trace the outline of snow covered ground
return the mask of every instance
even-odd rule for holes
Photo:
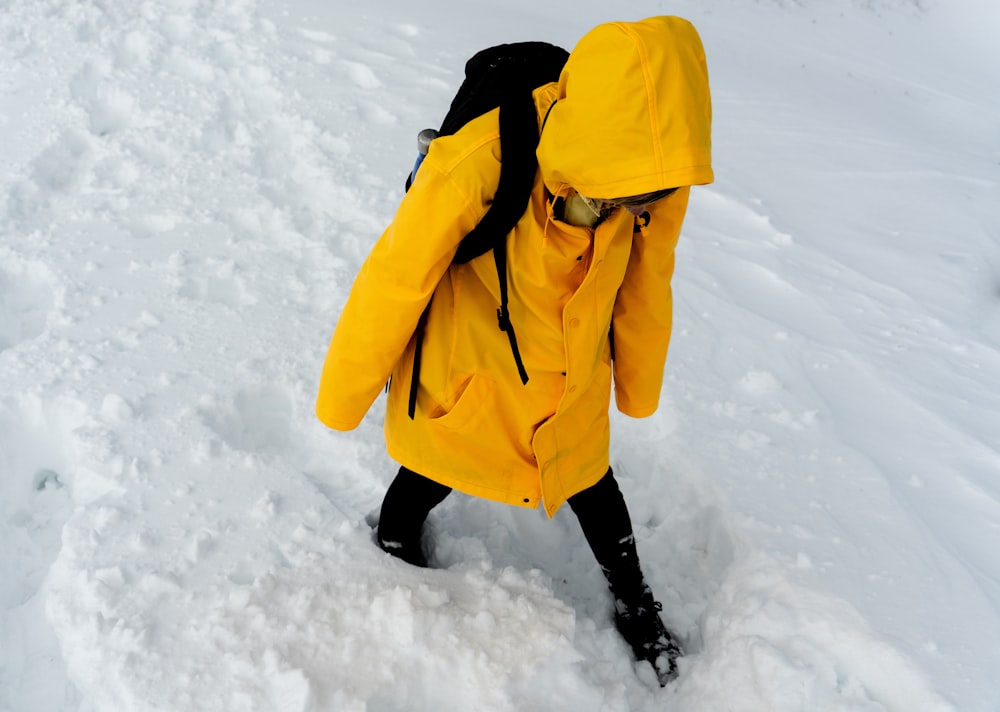
[[[632,1],[624,12],[594,0],[548,5],[527,0],[330,3],[313,0],[5,0],[0,18],[0,712],[575,710],[997,712],[1000,703],[1000,252],[1000,8],[991,0]],[[604,584],[568,508],[554,518],[454,495],[431,516],[437,569],[416,571],[374,548],[365,517],[377,507],[394,468],[383,452],[379,403],[356,433],[328,433],[311,414],[322,355],[356,270],[400,198],[417,129],[438,124],[472,51],[496,42],[543,38],[568,46],[598,22],[675,13],[694,20],[706,43],[714,89],[716,184],[695,190],[678,260],[676,329],[661,412],[644,421],[614,417],[613,463],[630,504],[648,576],[688,651],[679,681],[662,691],[633,666],[611,623]]]

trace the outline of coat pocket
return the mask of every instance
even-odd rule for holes
[[[491,409],[494,385],[491,380],[479,374],[475,374],[456,389],[455,394],[448,400],[452,403],[450,407],[440,406],[434,409],[429,415],[430,422],[439,427],[456,432],[470,430],[487,410]]]

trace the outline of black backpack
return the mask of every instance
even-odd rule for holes
[[[453,134],[473,119],[498,107],[501,148],[501,170],[497,190],[487,211],[476,227],[462,239],[453,262],[463,264],[492,250],[497,268],[501,300],[497,313],[499,329],[507,334],[522,383],[528,383],[528,376],[521,359],[508,311],[508,293],[505,240],[528,206],[537,168],[536,149],[540,138],[536,111],[532,93],[535,88],[557,80],[569,55],[565,49],[543,42],[522,42],[491,47],[476,53],[466,64],[464,81],[455,96],[437,134],[439,136]],[[414,417],[421,358],[423,334],[429,309],[429,304],[419,319],[416,331],[416,345],[408,408],[410,419]],[[420,158],[406,182],[407,191],[420,164]]]

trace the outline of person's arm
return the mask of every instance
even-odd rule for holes
[[[651,218],[648,227],[635,234],[624,281],[619,289],[613,315],[615,404],[622,413],[638,418],[650,416],[658,409],[664,368],[672,327],[672,303],[671,280],[675,263],[674,253],[687,207],[690,187],[683,187],[675,193],[650,207]]]
[[[335,329],[323,368],[316,408],[317,417],[328,427],[338,430],[349,430],[357,427],[385,384],[403,353],[421,315],[440,280],[447,271],[462,237],[476,224],[479,215],[452,180],[425,160],[418,178],[404,198],[393,221],[378,241],[359,272]]]

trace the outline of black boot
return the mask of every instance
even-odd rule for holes
[[[621,596],[612,589],[615,609],[614,620],[617,629],[631,648],[637,661],[647,661],[652,665],[661,686],[665,686],[669,682],[677,677],[677,660],[682,654],[681,648],[665,627],[659,614],[663,606],[655,600],[649,586],[643,582],[638,589]]]
[[[419,534],[415,539],[404,541],[399,541],[383,538],[381,531],[376,530],[376,540],[380,548],[384,551],[412,565],[424,568],[428,568],[428,562],[427,557],[423,550]]]
[[[415,566],[428,567],[428,561],[421,542],[424,523],[430,511],[450,493],[450,489],[402,466],[387,491],[381,508],[376,535],[376,541],[382,550]]]
[[[681,654],[680,647],[664,626],[659,614],[663,607],[654,598],[642,574],[628,510],[610,468],[605,476],[595,485],[569,498],[568,502],[578,518],[585,536],[610,586],[615,602],[614,623],[638,660],[651,662],[662,687],[677,676],[676,660]]]

